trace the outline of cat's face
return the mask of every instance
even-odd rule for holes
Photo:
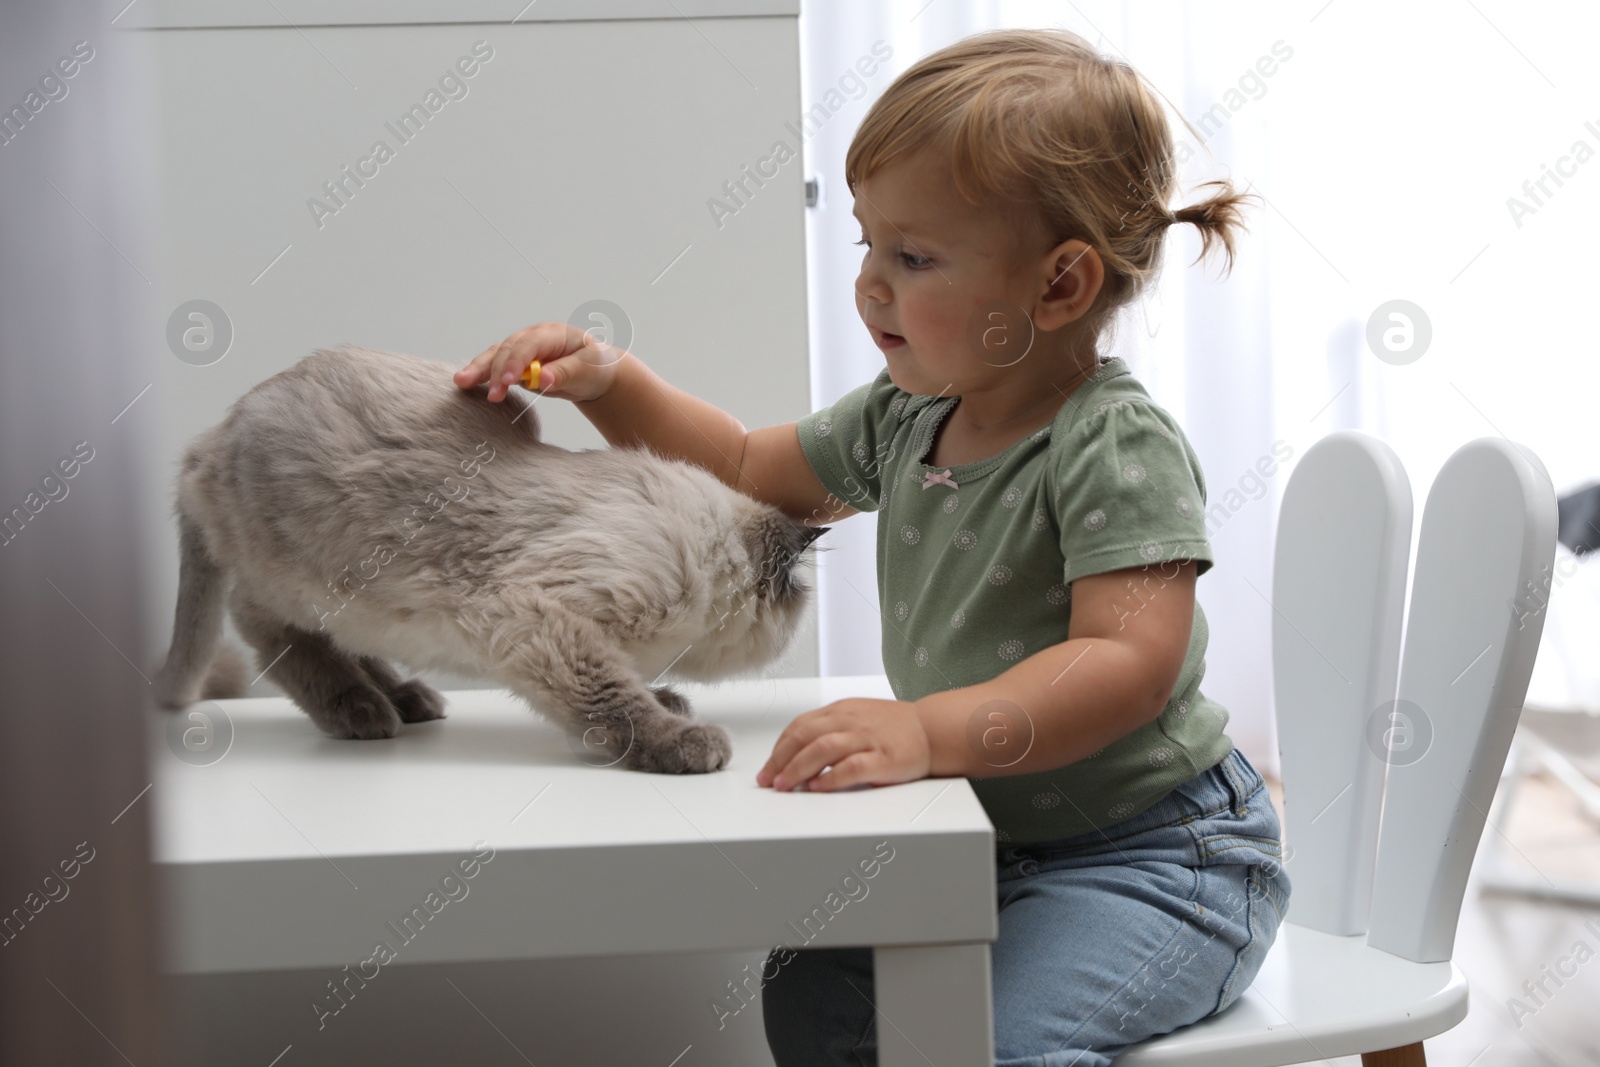
[[[803,569],[813,562],[807,548],[830,527],[805,525],[789,519],[778,508],[752,502],[748,517],[738,530],[738,546],[730,546],[728,571],[718,576],[717,596],[714,602],[711,633],[687,653],[677,667],[678,673],[722,676],[763,666],[778,658],[788,646],[810,602],[812,588]]]
[[[804,611],[807,595],[812,591],[799,570],[801,565],[810,561],[802,555],[811,543],[831,528],[824,526],[809,526],[794,522],[778,512],[763,516],[752,524],[748,532],[749,556],[755,567],[749,586],[756,597],[774,610]]]

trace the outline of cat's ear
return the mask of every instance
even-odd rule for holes
[[[802,550],[831,529],[828,525],[819,527],[803,527],[802,541],[801,546]]]
[[[791,519],[775,507],[769,507],[751,527],[748,535],[751,563],[755,571],[751,578],[752,586],[765,597],[786,597],[805,591],[805,586],[795,578],[794,572],[805,550],[830,527],[811,526]]]
[[[797,522],[783,515],[775,522],[782,528],[774,534],[780,546],[785,552],[785,559],[792,563],[814,542],[832,528],[828,526],[815,526],[805,522]]]

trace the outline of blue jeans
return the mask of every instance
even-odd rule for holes
[[[996,1067],[1103,1067],[1128,1045],[1194,1022],[1231,1006],[1255,977],[1286,913],[1292,884],[1281,864],[1280,824],[1263,779],[1237,748],[1218,764],[1179,786],[1148,810],[1098,831],[1022,847],[997,846],[998,937],[991,948]],[[800,949],[783,965],[770,957],[762,972],[778,970],[761,992],[766,1037],[777,1067],[876,1067],[877,1052],[871,948]]]

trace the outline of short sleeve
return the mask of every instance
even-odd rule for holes
[[[845,394],[831,406],[802,417],[797,425],[801,450],[823,487],[857,511],[867,512],[879,509],[882,491],[881,471],[890,460],[897,429],[909,395],[894,385],[886,368],[876,379]]]
[[[1203,473],[1191,446],[1170,414],[1149,401],[1113,400],[1103,405],[1052,445],[1057,455],[1052,484],[1067,582],[1096,573],[1186,559],[1197,560],[1197,575],[1207,572],[1214,561],[1205,528],[1205,493]]]

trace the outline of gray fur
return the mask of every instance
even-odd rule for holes
[[[530,393],[516,391],[500,404],[454,385],[451,365],[347,345],[315,353],[252,389],[186,450],[178,483],[181,570],[172,648],[155,681],[157,702],[178,709],[207,693],[242,692],[242,671],[218,650],[224,602],[258,657],[258,664],[322,730],[336,737],[392,738],[402,723],[441,718],[444,700],[420,679],[403,680],[387,662],[492,679],[562,726],[594,760],[652,772],[699,773],[725,767],[732,747],[724,729],[697,722],[680,692],[648,683],[665,673],[678,680],[716,681],[777,660],[793,637],[811,591],[796,573],[804,550],[826,527],[804,527],[773,507],[733,490],[702,468],[641,449],[566,450],[543,442]]]

